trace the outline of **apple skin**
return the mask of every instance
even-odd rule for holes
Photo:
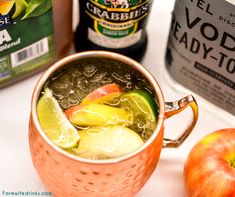
[[[117,84],[113,83],[112,84],[108,84],[100,87],[96,89],[86,96],[83,100],[81,104],[86,104],[92,102],[98,102],[102,103],[102,101],[104,101],[113,97],[120,95],[122,91],[121,87]]]
[[[230,128],[216,131],[208,135],[203,138],[194,146],[189,154],[184,166],[184,184],[186,193],[188,197],[235,197],[235,128]]]

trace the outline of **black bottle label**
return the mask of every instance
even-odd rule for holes
[[[88,39],[94,43],[100,46],[110,48],[123,48],[128,47],[135,44],[140,41],[143,30],[145,27],[147,18],[150,10],[151,0],[87,0],[85,7],[85,11],[88,17]]]

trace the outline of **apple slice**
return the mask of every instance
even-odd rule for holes
[[[86,96],[81,103],[82,104],[86,104],[92,102],[101,103],[105,103],[103,102],[108,101],[116,97],[119,97],[121,95],[122,91],[120,86],[114,83],[110,84],[108,84],[98,88],[99,89],[96,89]]]
[[[78,148],[73,149],[74,153],[82,157],[93,159],[108,159],[122,156],[131,152],[138,148],[144,143],[140,136],[134,131],[130,129],[123,126],[109,126],[105,127],[92,127],[78,132],[81,137]]]
[[[96,126],[115,125],[127,125],[131,124],[133,118],[131,113],[123,109],[109,106],[102,104],[92,103],[87,104],[75,106],[70,108],[65,111],[65,113],[67,117],[74,125],[81,126]]]

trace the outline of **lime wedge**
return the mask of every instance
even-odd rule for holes
[[[105,127],[92,127],[84,130],[78,131],[81,138],[79,144],[78,148],[74,149],[75,154],[79,155],[79,156],[91,159],[106,159],[118,157],[122,156],[131,152],[135,150],[140,147],[143,143],[143,141],[139,135],[134,131],[128,128],[121,126],[109,126]]]
[[[79,138],[78,132],[66,117],[59,105],[59,104],[55,98],[54,98],[50,89],[46,88],[44,93],[42,97],[40,99],[37,106],[37,111],[40,124],[42,128],[49,138],[57,145],[62,148],[69,148],[74,147],[77,143],[80,137]]]
[[[68,118],[74,125],[81,126],[97,126],[116,125],[129,125],[131,121],[132,123],[132,118],[131,114],[127,111],[123,109],[105,105],[104,104],[90,103],[88,104],[80,105],[67,109],[65,112]]]
[[[135,90],[124,94],[121,96],[120,107],[125,109],[129,111],[133,114],[133,124],[131,128],[137,132],[146,132],[142,135],[149,135],[145,137],[143,136],[142,136],[144,139],[150,137],[148,136],[152,133],[156,126],[157,122],[158,111],[158,107],[155,101],[147,92],[140,90]]]

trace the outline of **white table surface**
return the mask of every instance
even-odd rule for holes
[[[31,96],[35,85],[42,73],[40,73],[9,87],[0,90],[0,196],[3,196],[2,191],[8,192],[27,191],[35,191],[42,192],[46,190],[37,175],[31,161],[28,143],[28,124],[30,109]],[[166,149],[162,150],[160,160],[156,169],[149,180],[143,188],[137,195],[137,197],[181,197],[185,196],[183,184],[183,168],[184,162],[190,150],[195,143],[205,135],[222,128],[235,127],[235,122],[228,122],[211,112],[211,108],[202,105],[198,99],[200,110],[200,114],[198,122],[192,133],[180,148],[174,149]],[[171,14],[174,4],[174,0],[156,0],[153,5],[148,25],[149,41],[148,49],[145,57],[143,63],[151,72],[154,75],[161,86],[166,100],[171,101],[181,98],[184,94],[177,92],[168,85],[164,76],[165,69],[164,66],[164,57],[169,27],[171,18]],[[171,136],[175,135],[182,127],[183,122],[189,116],[185,113],[166,122],[166,135]]]

